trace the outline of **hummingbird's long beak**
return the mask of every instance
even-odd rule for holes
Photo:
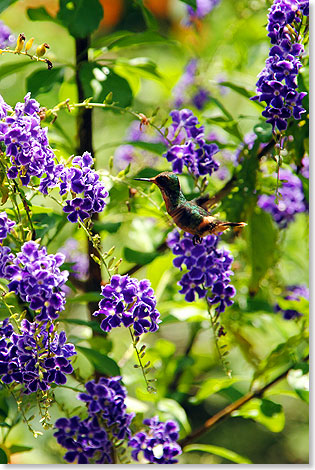
[[[146,181],[149,182],[154,183],[154,178],[134,178],[134,180],[142,181]]]

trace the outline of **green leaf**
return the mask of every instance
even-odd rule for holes
[[[1,447],[0,448],[0,463],[4,464],[8,463],[8,457],[7,455]]]
[[[253,398],[239,409],[232,412],[231,417],[242,417],[247,419],[251,419],[262,424],[266,427],[273,432],[280,432],[283,430],[285,423],[285,416],[281,405],[266,399]]]
[[[35,62],[28,59],[29,58],[24,59],[24,58],[17,62],[9,63],[1,65],[0,70],[0,80],[5,77],[14,73],[18,73],[21,69],[23,69],[28,66],[33,65],[34,67],[35,63]]]
[[[108,94],[112,92],[114,102],[123,107],[129,106],[132,102],[133,97],[131,88],[127,80],[118,75],[111,69],[97,65],[99,64],[88,62],[90,63],[84,63],[80,69],[80,79],[83,85],[85,96],[89,97],[93,96],[93,99],[99,102],[103,102]]]
[[[170,419],[175,419],[182,425],[184,429],[187,434],[191,431],[190,425],[185,411],[183,407],[178,403],[174,400],[169,398],[164,398],[159,400],[157,405],[157,409],[162,412],[168,414],[167,419],[172,418]]]
[[[34,8],[28,8],[27,10],[27,14],[29,18],[33,21],[50,21],[55,22],[59,24],[61,24],[61,23],[58,19],[51,16],[45,8],[46,7],[40,6],[42,7]]]
[[[208,379],[202,384],[195,397],[194,397],[189,401],[195,404],[195,403],[199,403],[213,394],[217,393],[221,390],[228,388],[235,383],[243,379],[233,377],[232,379],[228,378],[212,378]]]
[[[197,1],[195,0],[179,0],[186,4],[190,6],[195,10],[197,9]]]
[[[63,318],[61,321],[64,323],[74,324],[77,325],[86,326],[92,329],[96,333],[104,335],[104,332],[100,327],[97,321],[85,321],[85,320],[69,318],[70,319]]]
[[[138,5],[140,8],[146,25],[149,30],[157,30],[159,25],[158,22],[155,17],[149,9],[144,5],[143,0],[136,0]]]
[[[294,366],[288,373],[287,378],[288,383],[292,389],[294,389],[298,396],[304,401],[309,402],[309,364],[305,363],[299,363]]]
[[[71,296],[68,300],[67,298],[67,302],[71,302],[78,303],[78,302],[82,303],[95,302],[99,302],[101,299],[102,298],[100,292],[86,292],[88,293],[81,294],[74,297],[72,298]]]
[[[32,447],[16,445],[12,445],[12,446],[8,448],[10,454],[20,453],[30,451],[33,449]]]
[[[250,292],[257,292],[260,282],[264,277],[269,268],[273,267],[275,260],[278,236],[278,231],[273,222],[270,214],[257,208],[250,217],[248,221],[249,249],[250,262],[252,271],[251,273],[250,286],[249,285]]]
[[[44,94],[49,92],[53,87],[57,83],[61,84],[63,82],[64,74],[64,67],[55,67],[50,70],[39,70],[34,72],[29,76],[27,78],[27,89],[31,92],[33,97],[35,97],[40,93]]]
[[[245,97],[245,98],[249,99],[253,96],[254,96],[251,92],[247,90],[243,87],[227,81],[222,81],[224,82],[220,82],[220,86],[224,86],[231,89],[237,93]],[[258,101],[251,101],[256,104],[260,107],[262,108],[266,107],[263,104]]]
[[[82,352],[91,363],[98,372],[107,376],[115,376],[120,375],[120,369],[116,362],[112,359],[107,356],[96,351],[95,350],[79,346],[76,346],[76,349]]]
[[[118,74],[120,68],[121,68],[130,73],[136,73],[141,76],[148,78],[155,78],[162,79],[161,74],[158,72],[156,63],[146,57],[137,57],[132,59],[120,58],[115,59],[114,63],[116,67]]]
[[[115,40],[107,46],[109,50],[114,49],[127,47],[136,46],[143,44],[160,43],[170,43],[169,40],[158,33],[153,31],[145,31],[147,32],[136,33],[130,32],[127,36],[127,34]]]
[[[18,0],[0,0],[0,13],[1,13],[6,9],[17,1]]]
[[[122,224],[122,222],[115,222],[117,223],[111,222],[98,222],[97,220],[94,224],[94,227],[93,227],[96,232],[106,231],[109,233],[117,233],[117,232],[120,228]]]
[[[102,6],[98,0],[60,0],[60,8],[57,17],[69,31],[71,35],[77,38],[85,38],[97,29],[104,14]]]
[[[264,143],[271,141],[272,137],[272,125],[269,123],[261,121],[259,124],[255,125],[253,129],[257,136],[260,141]]]
[[[1,447],[0,450],[0,464],[7,464],[8,462],[8,457],[4,450]]]
[[[131,249],[125,246],[124,251],[124,256],[125,260],[131,263],[141,264],[144,265],[149,263],[154,260],[158,255],[159,257],[159,253],[155,251],[150,253],[142,252]]]
[[[247,458],[240,455],[228,449],[222,447],[210,445],[202,444],[192,444],[184,447],[183,450],[184,452],[188,452],[195,451],[205,452],[222,457],[232,462],[239,464],[250,464],[254,463]]]
[[[157,154],[160,155],[164,153],[167,147],[162,143],[153,143],[138,141],[126,141],[124,143],[138,147],[143,149]]]
[[[253,381],[251,385],[251,389],[259,389],[283,371],[287,370],[291,363],[292,367],[302,359],[305,347],[307,347],[308,342],[307,333],[303,332],[296,335],[292,336],[285,342],[278,345],[270,354],[270,355],[259,364],[253,377]]]
[[[107,35],[103,35],[100,37],[93,40],[92,39],[91,46],[93,48],[98,48],[107,47],[118,39],[129,36],[133,34],[135,34],[130,31],[126,30],[121,30]]]
[[[5,390],[3,390],[1,391],[0,400],[0,417],[3,421],[4,420],[7,418],[9,411],[9,407],[7,398]],[[4,424],[6,424],[5,422]]]

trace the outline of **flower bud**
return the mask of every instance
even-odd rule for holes
[[[37,47],[36,52],[37,57],[41,57],[45,55],[46,51],[46,49],[48,49],[51,47],[46,43],[45,43],[41,44],[41,45]]]
[[[27,53],[30,49],[32,46],[34,40],[33,36],[32,38],[28,40],[25,46],[25,52]]]
[[[22,49],[26,38],[25,37],[24,33],[20,33],[17,40],[17,44],[16,46],[15,53],[20,53]]]

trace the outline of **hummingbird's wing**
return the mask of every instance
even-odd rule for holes
[[[215,204],[211,199],[208,193],[207,194],[200,196],[199,197],[194,199],[191,201],[200,207],[201,207],[205,210],[210,213],[210,210]]]

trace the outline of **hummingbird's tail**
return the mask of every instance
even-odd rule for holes
[[[222,224],[223,226],[232,227],[243,227],[247,225],[247,223],[241,222],[235,223],[237,222],[223,222]]]
[[[230,228],[240,228],[246,226],[247,224],[243,222],[227,222],[219,221],[212,230],[211,233],[216,235]]]

